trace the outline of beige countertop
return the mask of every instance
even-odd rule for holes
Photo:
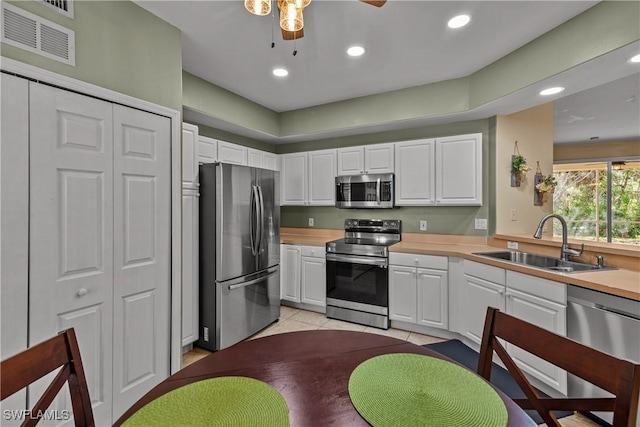
[[[594,271],[579,273],[566,273],[549,271],[477,255],[473,253],[505,250],[504,246],[495,246],[487,244],[487,238],[457,236],[411,235],[403,236],[403,241],[390,247],[391,252],[409,253],[458,257],[559,282],[578,286],[640,301],[640,272],[622,268],[616,270]],[[343,237],[343,230],[338,230],[281,229],[281,243],[316,246],[323,246],[326,242]],[[491,243],[496,241],[490,238]]]

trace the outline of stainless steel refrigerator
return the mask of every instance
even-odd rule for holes
[[[215,163],[203,165],[199,168],[200,197],[200,338],[196,345],[211,350],[219,350],[230,346],[252,335],[278,319],[280,312],[280,236],[280,195],[279,172],[245,166]]]

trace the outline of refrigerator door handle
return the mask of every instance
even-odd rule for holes
[[[259,208],[258,225],[257,238],[256,251],[256,255],[259,254],[263,239],[264,227],[263,228],[264,222],[264,200],[261,186],[257,186],[258,191],[259,203]]]
[[[259,208],[258,187],[254,185],[252,188],[251,209],[252,213],[251,214],[252,216],[250,222],[250,231],[251,247],[252,255],[255,256],[258,254],[259,244],[258,246],[259,224]]]
[[[269,270],[267,270],[267,274],[261,276],[257,278],[244,282],[228,285],[228,290],[232,290],[249,286],[262,281],[278,273],[279,270],[277,268],[273,268]]]

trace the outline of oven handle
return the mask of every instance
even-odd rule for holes
[[[327,253],[326,256],[326,260],[329,261],[342,262],[356,264],[361,264],[374,265],[382,267],[388,267],[388,258],[378,258],[361,256],[345,255],[341,255],[337,254]]]

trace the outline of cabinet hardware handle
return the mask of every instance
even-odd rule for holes
[[[80,288],[77,292],[77,296],[80,297],[81,297],[87,294],[88,292],[89,291],[85,288]]]

